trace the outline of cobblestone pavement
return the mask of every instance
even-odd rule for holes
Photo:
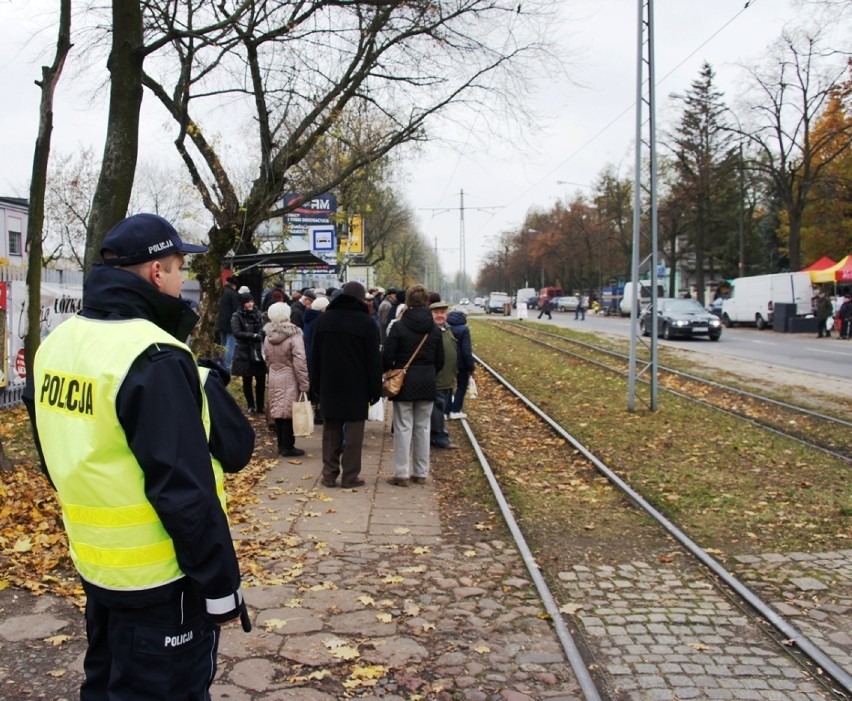
[[[439,508],[432,482],[404,489],[385,484],[391,473],[391,438],[384,425],[368,423],[365,440],[363,489],[326,489],[317,484],[320,471],[320,433],[298,442],[309,454],[300,460],[281,460],[257,486],[253,523],[234,526],[235,540],[265,540],[265,570],[260,584],[245,591],[256,629],[248,635],[231,625],[223,630],[219,670],[211,695],[221,701],[326,701],[350,697],[399,701],[575,701],[582,696],[522,561],[512,544],[485,535],[480,542],[458,543],[442,539]],[[729,699],[792,700],[829,698],[778,648],[750,636],[743,614],[716,590],[670,565],[627,562],[610,567],[589,568],[579,565],[561,573],[557,603],[571,608],[597,658],[597,673],[608,682],[603,696],[621,700]],[[66,601],[48,596],[38,597],[0,590],[0,699],[75,699],[80,682],[85,638],[81,615]],[[777,579],[777,605],[794,608],[815,642],[828,641],[849,661],[851,552],[756,558],[742,564],[750,575]],[[433,458],[433,470],[441,472],[440,453]],[[812,598],[819,585],[819,604]]]

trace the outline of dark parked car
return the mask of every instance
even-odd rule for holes
[[[664,338],[708,336],[712,341],[718,341],[722,333],[722,323],[720,318],[710,313],[696,300],[681,298],[658,298],[657,306],[656,333]],[[639,327],[642,335],[649,336],[654,325],[649,304],[640,312]]]

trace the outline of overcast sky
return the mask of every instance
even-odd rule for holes
[[[484,253],[497,242],[501,231],[518,230],[529,207],[547,208],[589,185],[607,164],[612,164],[626,177],[632,171],[633,153],[637,0],[564,0],[565,25],[560,38],[571,51],[571,80],[548,77],[529,105],[538,115],[542,130],[530,131],[524,145],[511,138],[482,138],[449,134],[456,147],[429,146],[408,165],[400,186],[431,246],[436,244],[445,274],[451,274],[459,268],[460,194],[463,189],[467,271],[474,275]],[[705,60],[711,62],[729,105],[735,101],[744,78],[740,65],[762,61],[768,46],[779,37],[784,24],[803,24],[802,4],[787,0],[739,0],[655,0],[655,27],[658,124],[665,129],[673,112],[669,93],[687,90]],[[33,41],[33,31],[48,24],[56,12],[56,0],[0,0],[0,86],[4,97],[0,117],[0,195],[25,197],[37,125],[39,92],[33,81],[40,77],[40,65],[52,61],[54,34],[46,32]],[[53,149],[67,154],[89,144],[98,155],[102,151],[106,96],[100,101],[75,91],[75,81],[62,80],[57,94]],[[160,135],[142,137],[142,158],[173,148],[162,134],[163,118],[150,115],[146,126]],[[472,118],[472,134],[477,132],[477,118]],[[38,15],[38,8],[47,8],[47,15]],[[852,12],[843,17],[852,23]]]

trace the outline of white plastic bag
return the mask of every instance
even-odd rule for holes
[[[292,414],[293,434],[298,437],[309,436],[312,434],[314,426],[314,412],[313,407],[305,392],[302,392],[297,401],[292,404]]]
[[[384,403],[382,397],[377,402],[369,407],[367,420],[372,421],[383,422],[385,418],[384,409]]]
[[[468,384],[468,388],[465,397],[472,400],[478,398],[478,391],[476,383],[474,377],[470,376]]]

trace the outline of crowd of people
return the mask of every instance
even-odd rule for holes
[[[302,396],[316,405],[315,421],[322,426],[322,484],[327,487],[362,487],[361,454],[368,409],[382,400],[382,377],[386,370],[410,366],[402,390],[393,400],[394,487],[424,483],[430,474],[430,449],[454,449],[446,419],[462,418],[465,393],[475,371],[466,316],[420,285],[386,291],[349,281],[337,289],[304,289],[288,294],[279,280],[258,299],[234,277],[225,278],[214,331],[223,351],[217,362],[196,357],[186,342],[200,317],[181,295],[185,255],[206,253],[207,247],[185,243],[170,222],[155,214],[135,214],[117,223],[104,238],[100,263],[93,266],[84,287],[81,313],[60,325],[41,343],[24,394],[42,467],[60,502],[71,555],[86,594],[87,648],[80,699],[135,698],[209,701],[221,626],[238,619],[246,632],[252,627],[242,593],[239,566],[229,527],[223,473],[243,470],[254,452],[255,430],[247,415],[261,415],[275,432],[280,456],[301,456],[294,424],[294,406]],[[243,410],[227,389],[232,376],[242,378]]]
[[[392,429],[394,437],[395,473],[388,481],[397,487],[424,482],[429,474],[430,449],[456,449],[446,421],[465,418],[464,400],[475,366],[466,316],[420,284],[404,289],[365,288],[359,282],[350,282],[337,289],[303,289],[287,294],[278,280],[257,299],[233,277],[227,277],[224,284],[217,323],[218,341],[224,349],[223,364],[232,375],[241,378],[246,412],[265,415],[268,425],[276,431],[278,452],[283,456],[299,456],[305,453],[295,445],[292,421],[292,405],[304,392],[314,406],[315,423],[322,425],[322,484],[327,487],[356,487],[361,485],[361,447],[369,407],[381,401],[382,372],[409,365],[403,390],[392,402]]]

